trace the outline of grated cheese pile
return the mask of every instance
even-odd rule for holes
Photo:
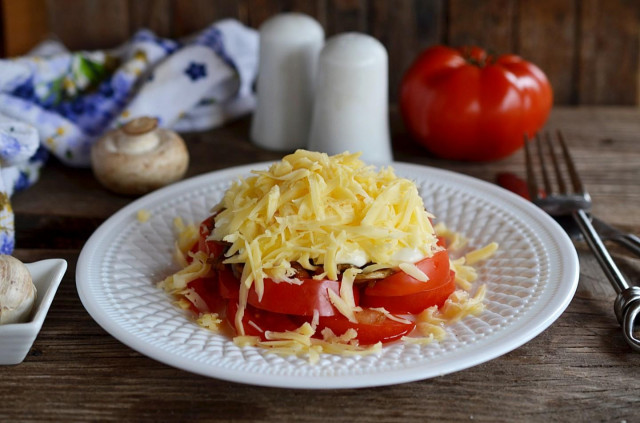
[[[396,176],[390,167],[377,171],[360,161],[357,154],[344,153],[335,156],[299,150],[264,171],[255,171],[253,175],[234,183],[214,210],[218,212],[210,239],[229,242],[224,264],[243,264],[238,312],[234,319],[238,334],[233,340],[237,346],[257,346],[279,355],[306,356],[311,363],[318,362],[321,353],[348,355],[378,353],[382,345],[359,346],[353,328],[338,336],[326,328],[316,337],[317,316],[294,331],[265,333],[266,340],[244,334],[242,320],[248,291],[252,284],[260,297],[263,290],[263,279],[267,277],[283,283],[299,283],[291,263],[295,262],[321,279],[342,279],[340,293],[328,292],[332,304],[351,321],[355,321],[354,313],[362,309],[355,306],[352,288],[356,275],[388,268],[399,269],[419,280],[429,280],[413,263],[438,252],[437,235],[447,239],[450,252],[461,251],[468,241],[441,223],[433,227],[414,182]],[[495,242],[449,259],[458,287],[441,308],[434,306],[415,316],[416,332],[402,338],[406,343],[423,344],[441,340],[446,336],[445,326],[470,315],[479,315],[484,309],[485,285],[479,286],[472,297],[471,291],[478,274],[473,265],[492,256],[499,247]],[[173,222],[177,232],[176,257],[181,269],[158,285],[176,296],[178,306],[187,309],[194,303],[199,310],[198,325],[219,332],[222,321],[187,284],[210,273],[212,268],[204,252],[190,252],[199,235],[197,227],[176,218]],[[394,320],[402,321],[403,317],[393,316],[384,309],[376,309]],[[339,264],[354,265],[340,274]]]
[[[410,267],[420,259],[432,256],[437,249],[437,239],[428,213],[414,183],[407,179],[397,177],[390,167],[376,171],[374,167],[365,165],[356,154],[345,153],[333,156],[321,153],[298,150],[272,166],[266,171],[253,171],[254,175],[234,183],[214,210],[219,211],[211,238],[231,243],[225,262],[245,264],[241,280],[247,288],[254,284],[257,295],[262,296],[264,277],[279,281],[290,281],[295,271],[290,263],[295,262],[311,272],[321,266],[322,273],[316,277],[338,280],[338,264],[350,264],[360,267],[368,263],[376,263],[363,269],[364,273],[385,268]]]

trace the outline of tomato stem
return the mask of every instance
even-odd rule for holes
[[[493,58],[490,54],[489,56],[486,51],[476,46],[465,46],[459,49],[463,57],[469,64],[482,68],[489,64],[493,63]]]

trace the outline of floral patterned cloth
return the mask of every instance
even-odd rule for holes
[[[36,129],[32,126],[7,117],[0,114],[0,254],[11,254],[14,247],[14,217],[11,205],[10,198],[14,191],[26,188],[36,180],[45,157],[40,153],[45,152],[39,148],[39,137]]]
[[[13,249],[13,216],[9,199],[14,191],[26,188],[36,181],[41,167],[50,152],[67,165],[85,167],[90,165],[90,147],[105,132],[139,116],[157,117],[160,125],[181,132],[210,129],[251,111],[256,104],[252,88],[258,65],[258,32],[234,20],[223,20],[186,39],[176,40],[162,38],[147,30],[140,30],[126,43],[111,50],[69,52],[57,41],[46,41],[27,56],[0,60],[0,219],[0,253],[10,253]]]
[[[0,113],[30,124],[37,128],[44,147],[65,163],[76,166],[88,166],[90,149],[93,142],[107,130],[140,116],[150,116],[159,118],[160,125],[182,131],[210,129],[251,110],[255,103],[251,87],[257,71],[258,51],[258,33],[234,20],[225,20],[214,24],[194,36],[184,40],[162,39],[146,29],[139,31],[127,43],[112,50],[69,52],[54,43],[49,43],[45,55],[41,52],[23,57],[0,61]]]

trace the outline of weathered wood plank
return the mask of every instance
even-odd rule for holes
[[[415,35],[416,39],[416,44],[419,50],[430,46],[434,44],[445,42],[446,32],[447,31],[445,17],[447,9],[445,0],[435,0],[427,2],[416,0],[413,3],[413,17],[415,21],[414,25],[416,29]]]
[[[335,35],[344,32],[354,31],[361,32],[368,32],[368,24],[367,19],[369,4],[367,0],[327,0],[327,20],[325,30],[327,36]]]
[[[624,1],[588,0],[581,3],[581,43],[579,49],[580,58],[579,87],[579,104],[633,105],[638,103],[638,90],[640,43],[640,27],[638,23],[640,16],[640,3],[633,1]]]
[[[129,15],[129,5],[127,0],[88,0],[80,2],[73,0],[48,0],[47,5],[49,15],[50,29],[64,44],[69,50],[111,48],[128,39],[130,34]]]
[[[328,36],[347,31],[357,31],[369,33],[381,39],[390,52],[390,93],[393,100],[401,76],[410,61],[423,48],[438,41],[453,45],[474,44],[482,46],[495,53],[515,52],[539,65],[548,75],[554,88],[556,105],[579,104],[635,105],[639,104],[640,46],[640,3],[627,0],[541,0],[494,0],[482,2],[469,0],[400,0],[396,2],[377,0],[153,0],[1,0],[3,9],[3,48],[6,55],[13,56],[25,53],[48,34],[55,34],[72,50],[112,47],[125,40],[138,28],[147,27],[164,36],[178,37],[193,33],[222,18],[236,18],[256,28],[273,14],[285,11],[298,11],[314,17],[325,27]]]
[[[447,43],[452,46],[475,45],[485,48],[491,53],[498,54],[510,53],[514,51],[516,46],[514,34],[515,17],[517,13],[517,3],[510,0],[496,0],[488,2],[461,0],[448,0],[448,14]]]
[[[519,47],[516,52],[526,59],[536,64],[545,72],[551,83],[554,91],[554,103],[559,104],[573,104],[577,103],[578,79],[578,56],[577,47],[579,42],[577,38],[578,8],[574,0],[520,0],[517,27],[517,43]]]
[[[327,18],[327,9],[326,0],[283,0],[283,11],[299,12],[314,17],[323,27],[326,26]]]
[[[81,249],[84,245],[86,241],[105,219],[98,217],[58,216],[50,214],[18,214],[15,219],[15,227],[20,229],[16,232],[16,245],[23,249]]]
[[[391,102],[396,102],[402,77],[404,73],[423,48],[439,42],[442,31],[443,1],[417,2],[405,0],[392,3],[384,0],[372,0],[370,4],[369,25],[369,33],[384,44],[389,56],[389,90]]]
[[[284,5],[282,0],[243,0],[242,5],[245,10],[246,22],[250,27],[258,28],[266,20],[270,17],[284,10]]]
[[[70,169],[54,161],[46,165],[41,182],[13,197],[19,231],[26,227],[27,234],[20,233],[16,256],[27,263],[51,257],[65,258],[70,264],[41,331],[24,363],[17,366],[0,366],[0,421],[163,421],[167,420],[220,421],[391,422],[458,421],[509,422],[515,418],[530,422],[567,421],[635,421],[640,400],[640,354],[633,353],[624,342],[611,306],[615,294],[584,242],[574,242],[580,257],[580,280],[575,298],[560,318],[536,338],[504,356],[466,370],[432,379],[385,387],[331,391],[273,389],[242,385],[199,376],[161,364],[136,352],[108,334],[86,312],[77,293],[75,274],[82,239],[94,226],[133,199],[109,194],[98,185],[88,170]],[[630,231],[640,232],[640,215],[628,211],[640,209],[640,191],[637,185],[640,175],[640,112],[634,108],[554,108],[548,127],[564,129],[579,170],[595,202],[595,214]],[[248,118],[222,128],[186,137],[193,158],[189,176],[229,166],[278,158],[279,154],[267,152],[248,142]],[[499,170],[524,174],[522,152],[494,163],[463,163],[435,159],[406,138],[396,113],[392,116],[395,152],[398,159],[461,172],[491,181]],[[619,249],[612,251],[632,283],[640,283],[640,260]],[[64,232],[79,231],[65,240]]]
[[[238,1],[216,0],[192,0],[188,1],[172,0],[172,6],[173,26],[172,33],[174,37],[178,37],[190,34],[202,29],[223,18],[242,18],[242,14],[240,9],[242,4]]]
[[[49,27],[48,16],[46,6],[46,0],[35,0],[9,1],[3,0],[1,5],[2,9],[1,17],[3,22],[0,24],[3,48],[2,55],[8,57],[18,56],[26,53],[37,44],[46,38],[49,32]]]
[[[171,0],[134,0],[129,2],[129,20],[130,32],[133,33],[142,28],[146,28],[151,30],[159,36],[168,37],[172,37],[172,4]]]

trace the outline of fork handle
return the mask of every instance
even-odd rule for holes
[[[572,213],[589,246],[593,252],[607,277],[618,294],[630,287],[629,285],[613,260],[601,239],[592,224],[587,213],[583,210],[578,210]]]

